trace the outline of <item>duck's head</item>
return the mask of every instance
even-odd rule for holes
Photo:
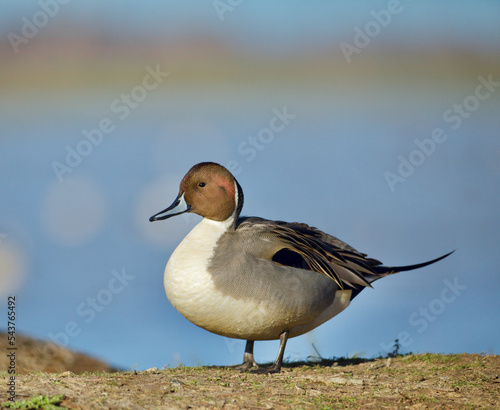
[[[204,162],[196,165],[191,168],[181,181],[178,195],[174,202],[169,207],[150,218],[150,222],[161,220],[187,212],[192,212],[209,219],[217,221],[225,221],[231,218],[236,219],[241,211],[243,204],[243,193],[240,186],[232,174],[224,167],[218,164],[211,162]]]

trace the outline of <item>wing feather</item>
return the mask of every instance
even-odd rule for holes
[[[273,243],[273,248],[277,252],[282,249],[286,249],[300,255],[310,270],[327,275],[336,282],[341,289],[350,288],[371,287],[370,282],[364,275],[376,275],[369,267],[381,263],[373,259],[367,259],[366,256],[338,239],[308,225],[296,223],[288,223],[280,221],[270,221],[259,218],[242,218],[236,229],[257,229],[269,240]]]
[[[393,267],[383,266],[380,261],[368,257],[334,236],[326,234],[318,229],[302,223],[289,223],[281,221],[272,221],[255,217],[243,217],[238,220],[236,230],[247,230],[254,242],[258,242],[265,238],[265,242],[256,247],[255,256],[267,259],[290,267],[306,269],[326,275],[336,282],[340,289],[350,288],[355,290],[354,297],[365,287],[371,287],[371,283],[382,277],[402,271],[417,269],[434,263],[450,255],[452,252],[430,261],[413,265]]]

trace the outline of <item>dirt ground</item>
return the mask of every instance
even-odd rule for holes
[[[99,371],[76,374],[70,371],[55,373],[33,372],[16,375],[16,401],[25,401],[28,406],[23,408],[37,408],[35,396],[44,396],[42,400],[60,408],[76,409],[107,408],[145,409],[162,408],[226,408],[230,409],[247,408],[263,409],[300,408],[408,408],[416,409],[436,408],[500,408],[500,358],[496,355],[461,354],[451,355],[424,354],[372,360],[364,359],[353,359],[325,360],[318,364],[286,364],[280,374],[267,375],[244,373],[230,369],[214,367],[183,367],[137,372],[107,372]],[[0,384],[6,387],[10,376],[2,365],[0,376]],[[4,406],[9,396],[6,389],[0,389],[0,402]]]

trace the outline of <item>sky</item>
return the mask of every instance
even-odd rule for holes
[[[387,265],[417,264],[456,249],[452,256],[430,267],[385,278],[360,294],[346,311],[313,331],[290,341],[284,357],[291,360],[361,354],[367,358],[388,353],[399,338],[402,352],[499,353],[498,244],[500,192],[499,100],[500,5],[496,2],[401,2],[385,28],[373,23],[390,2],[243,2],[220,16],[212,2],[85,2],[73,0],[59,6],[58,10],[29,42],[13,47],[8,33],[22,34],[23,18],[33,22],[45,2],[0,2],[1,77],[0,112],[0,310],[5,312],[8,296],[17,296],[17,331],[96,356],[122,369],[205,364],[238,364],[242,359],[244,342],[213,335],[189,323],[169,303],[163,288],[163,270],[172,251],[201,218],[191,214],[152,224],[147,219],[173,202],[183,175],[197,162],[210,161],[235,165],[236,175],[246,194],[243,214],[308,223],[336,236]],[[251,145],[279,112],[291,115],[283,131],[255,146]],[[348,59],[340,44],[356,45],[356,34],[372,25],[378,33]],[[279,342],[256,343],[256,361],[274,361]],[[111,48],[74,39],[75,34],[85,38],[114,38]],[[73,49],[51,55],[56,40],[69,38]],[[224,52],[192,45],[204,37],[221,46]],[[126,45],[125,54],[112,54],[113,44]],[[163,56],[164,44],[184,51]],[[143,44],[148,44],[153,53],[141,53]]]

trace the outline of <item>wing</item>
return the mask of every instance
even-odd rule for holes
[[[324,274],[334,280],[341,289],[349,288],[356,289],[361,289],[365,287],[371,287],[370,282],[381,276],[374,271],[374,267],[381,265],[380,261],[369,258],[337,238],[305,224],[273,221],[253,217],[251,218],[242,218],[238,221],[237,230],[259,230],[259,236],[267,241],[266,248],[270,252],[262,252],[260,256],[265,257],[283,265],[309,270]]]

